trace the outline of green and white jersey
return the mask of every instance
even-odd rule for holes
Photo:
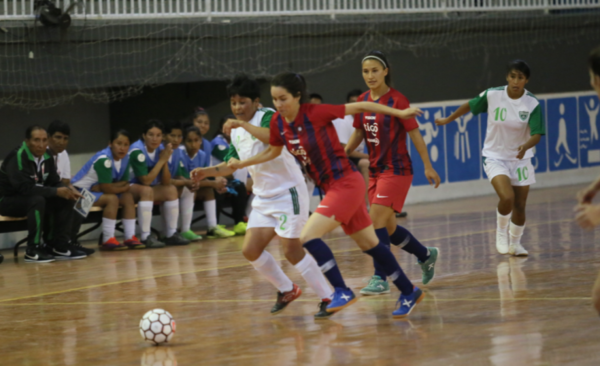
[[[248,167],[248,171],[253,180],[253,193],[258,196],[263,197],[269,197],[276,196],[289,191],[289,189],[300,184],[304,184],[304,178],[300,169],[295,159],[288,150],[284,148],[280,156],[273,160],[260,164]],[[234,157],[240,160],[245,160],[258,154],[267,148],[269,145],[262,142],[242,128],[232,129],[231,136],[231,143],[225,162]],[[249,122],[255,126],[269,128],[271,118],[274,113],[273,109],[265,108],[260,108]]]
[[[81,178],[79,178],[79,173],[72,181],[73,186],[83,189],[84,188],[89,190],[92,186],[97,184],[112,183],[114,182],[113,175],[113,165],[114,163],[115,173],[120,175],[121,169],[126,169],[126,170],[119,181],[129,181],[129,171],[128,167],[122,167],[122,160],[116,161],[111,160],[107,155],[98,155],[94,160],[89,168]]]
[[[469,101],[471,112],[476,115],[484,112],[488,112],[488,120],[486,136],[482,153],[483,157],[505,160],[517,160],[518,147],[526,143],[531,136],[536,134],[545,135],[545,129],[544,120],[540,104],[536,97],[526,90],[521,98],[515,100],[510,98],[507,93],[507,86],[488,89],[475,98]],[[533,152],[531,148],[524,154],[524,159],[533,158]]]

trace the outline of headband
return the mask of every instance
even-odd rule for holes
[[[380,61],[386,70],[388,68],[386,63],[380,58],[376,56],[372,55],[365,56],[361,63],[363,63],[367,60],[370,59],[374,59]]]

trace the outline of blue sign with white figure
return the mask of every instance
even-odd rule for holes
[[[551,171],[570,169],[574,169],[579,166],[577,104],[577,97],[570,97],[568,98],[556,98],[547,100],[547,130],[549,157],[549,165]]]
[[[600,165],[600,137],[598,129],[598,125],[600,122],[599,111],[600,113],[600,104],[597,96],[579,97],[579,144],[581,164],[582,167],[587,167]]]
[[[465,115],[446,125],[447,166],[448,182],[456,182],[474,180],[481,178],[481,150],[479,147],[479,136],[480,132],[479,125],[479,118],[471,113]],[[459,106],[445,107],[445,116],[448,116],[456,110]]]
[[[443,110],[440,106],[436,108],[422,108],[424,113],[421,117],[417,117],[417,121],[419,125],[419,129],[422,135],[433,167],[438,174],[442,182],[446,182],[445,155],[444,150],[445,126],[438,126],[434,123],[435,119],[443,117]],[[413,165],[414,176],[413,181],[414,186],[430,184],[424,174],[424,165],[413,143],[410,143],[410,153]]]
[[[543,135],[540,140],[538,144],[532,148],[534,156],[531,161],[536,173],[542,173],[548,171],[547,154],[547,135]],[[546,100],[539,100],[541,109],[543,113],[544,121],[546,128],[546,132],[548,129],[546,110]]]

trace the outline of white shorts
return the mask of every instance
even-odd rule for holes
[[[299,184],[280,195],[266,198],[259,196],[255,196],[252,206],[247,228],[274,227],[275,231],[280,237],[294,239],[299,238],[302,230],[308,219],[309,209],[309,198],[307,189],[305,184]]]
[[[512,186],[528,186],[533,184],[536,182],[535,177],[535,169],[531,163],[531,159],[513,160],[504,160],[489,158],[483,158],[483,166],[490,182],[491,182],[493,178],[499,175],[504,175],[509,177]]]

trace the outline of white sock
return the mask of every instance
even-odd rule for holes
[[[320,299],[331,299],[332,292],[327,281],[314,258],[306,253],[303,259],[294,266],[301,274],[310,287],[313,289]]]
[[[270,282],[277,288],[279,292],[285,292],[293,290],[293,284],[291,280],[287,277],[273,257],[269,252],[263,251],[260,257],[254,262],[250,262],[256,270],[264,276]]]
[[[132,238],[135,234],[135,226],[136,220],[134,219],[123,219],[124,235],[125,240],[128,240]]]
[[[164,232],[166,237],[169,238],[176,232],[179,212],[179,200],[178,199],[164,202],[163,205],[164,210],[162,213],[165,223],[166,223],[165,232]]]
[[[189,231],[191,227],[191,223],[193,214],[195,194],[186,187],[184,187],[180,199],[180,205],[181,227],[181,232],[185,232]]]
[[[152,216],[153,202],[151,201],[139,201],[137,209],[137,217],[138,223],[140,230],[140,236],[141,240],[146,240],[150,234]]]
[[[510,227],[509,231],[510,235],[510,245],[520,245],[521,238],[523,234],[525,226],[520,226],[513,224],[515,223],[510,222]]]
[[[506,234],[509,224],[512,212],[507,215],[504,215],[500,214],[497,210],[497,231]]]
[[[102,221],[102,225],[103,241],[105,242],[109,240],[111,238],[115,236],[115,230],[116,220],[103,217]]]
[[[209,201],[205,201],[203,202],[208,228],[209,229],[215,228],[217,226],[216,205],[216,200],[211,200]]]

